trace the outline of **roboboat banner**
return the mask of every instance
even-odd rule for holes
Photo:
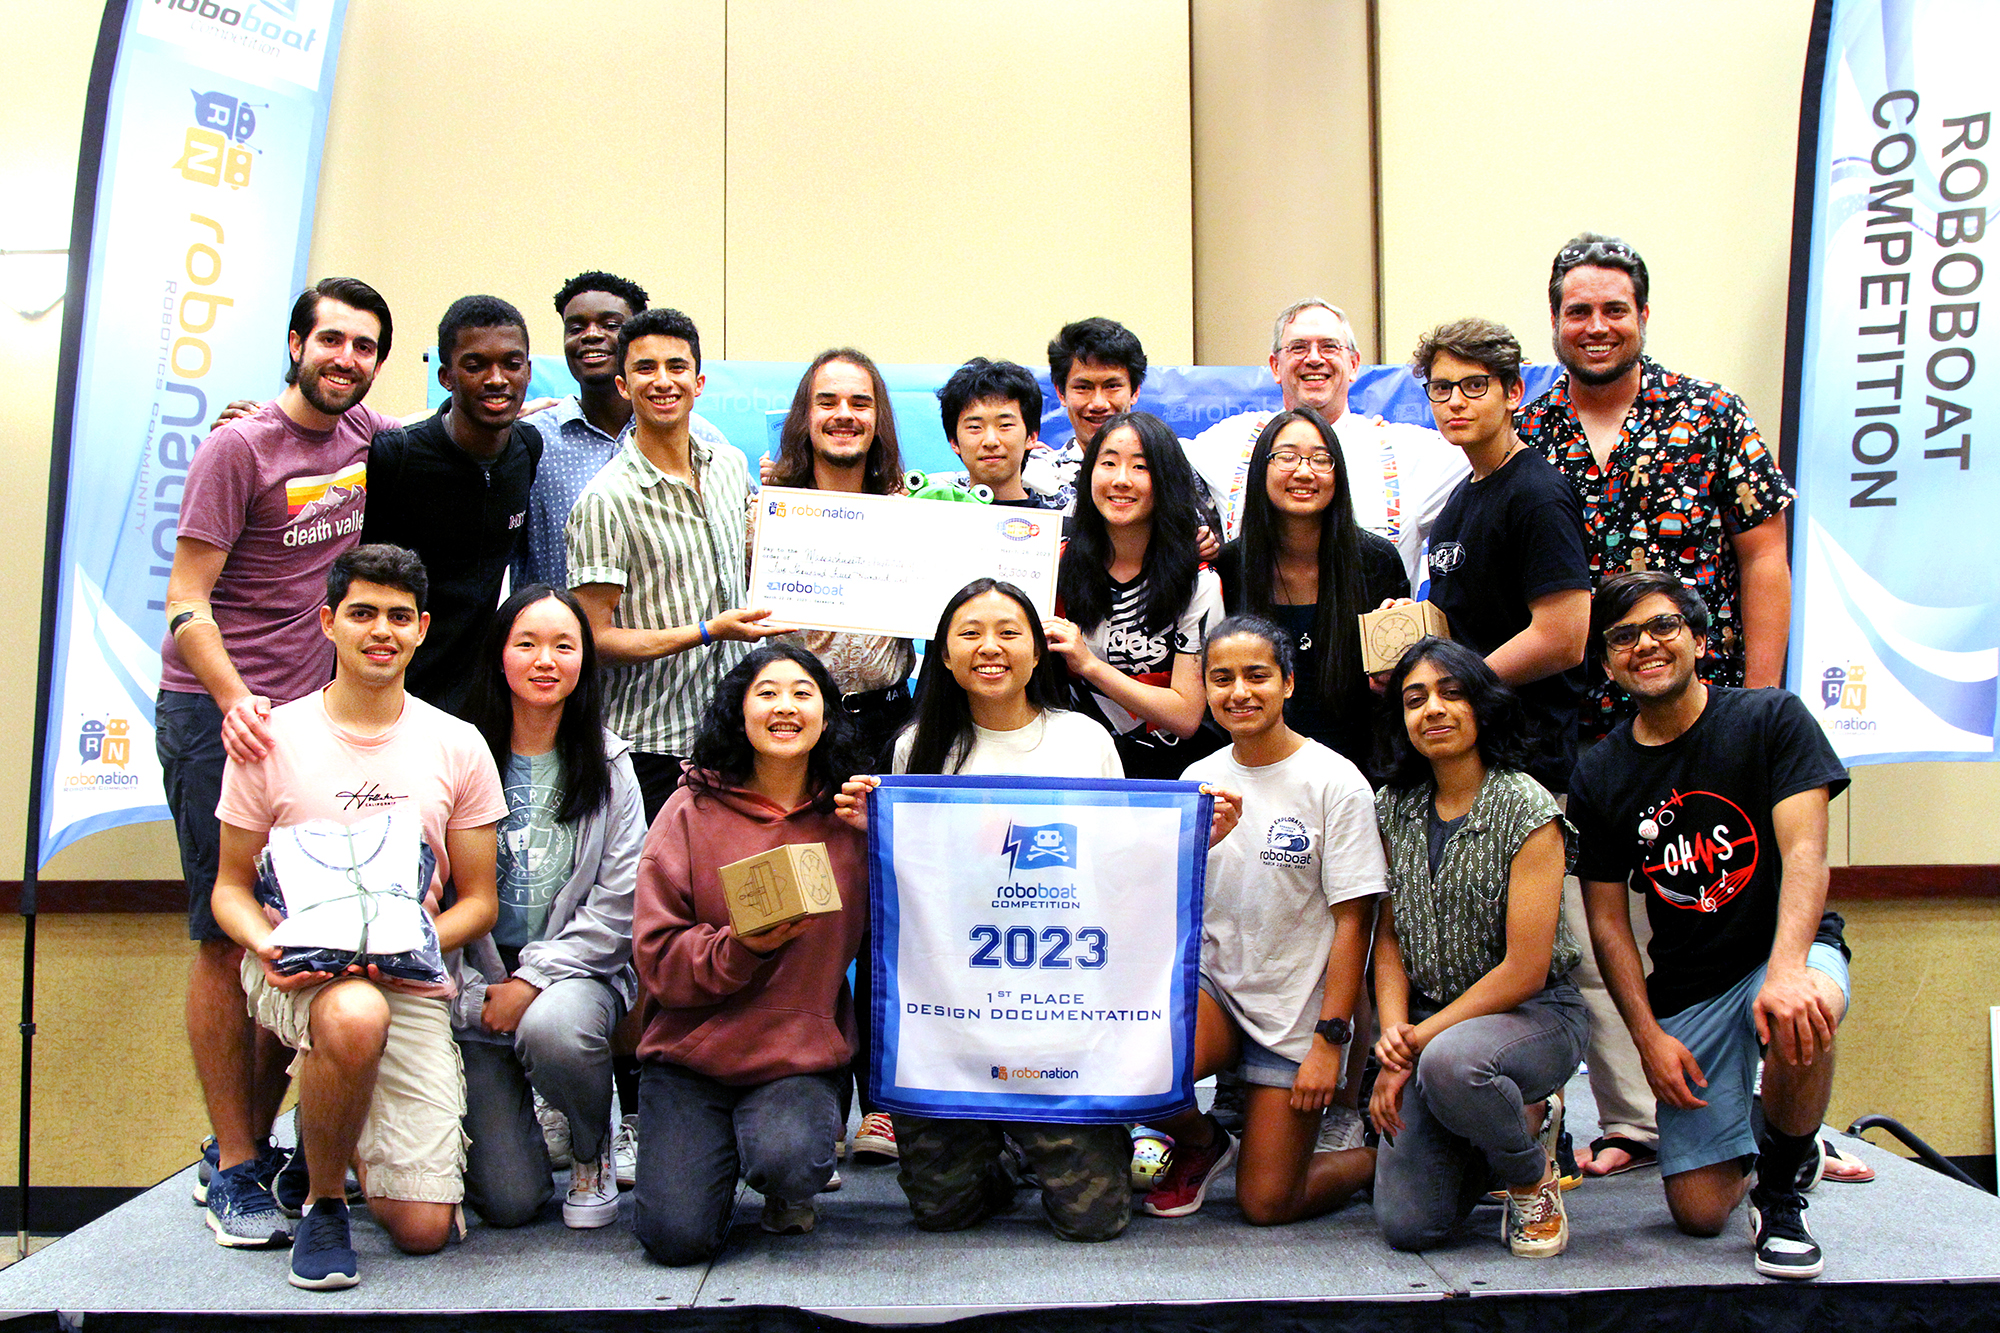
[[[1985,0],[1821,0],[1805,88],[1787,383],[1796,431],[1788,443],[1799,492],[1789,684],[1814,712],[1847,763],[1993,759],[2000,657],[2000,462],[1990,428],[2000,412],[2000,309],[1981,313],[1985,259],[1997,259],[1987,223],[1999,194],[2000,145],[1991,138],[1997,93],[1989,55],[2000,46],[2000,8]]]
[[[1075,1123],[1124,1123],[1162,1117],[1193,1104],[1192,1066],[1202,906],[1212,802],[1195,783],[980,777],[887,777],[870,798],[870,866],[873,1002],[870,1092],[882,1108],[921,1116]]]
[[[344,0],[116,0],[107,8],[93,74],[72,231],[72,282],[66,314],[52,466],[43,678],[45,693],[38,758],[38,866],[76,839],[110,826],[167,818],[153,731],[167,586],[188,466],[220,404],[260,393],[280,375],[290,307],[304,277]]]

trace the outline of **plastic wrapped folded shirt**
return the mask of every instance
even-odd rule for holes
[[[283,950],[273,969],[283,975],[311,972],[343,973],[354,967],[373,967],[405,991],[449,996],[453,990],[425,899],[436,862],[416,815],[391,811],[347,826],[323,819],[271,829],[258,864],[257,898],[283,917],[269,938]]]

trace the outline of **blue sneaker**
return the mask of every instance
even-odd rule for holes
[[[271,1191],[278,1210],[285,1218],[296,1219],[302,1217],[310,1192],[310,1176],[303,1148],[292,1151],[282,1170],[271,1181]]]
[[[340,1200],[319,1199],[302,1220],[292,1251],[289,1280],[292,1285],[309,1290],[330,1290],[352,1287],[358,1283],[358,1257],[351,1245],[348,1206]]]
[[[218,1243],[228,1248],[281,1248],[292,1243],[291,1226],[279,1212],[266,1183],[258,1175],[259,1158],[215,1173],[207,1190],[206,1223],[215,1232]]]
[[[219,1167],[219,1148],[214,1136],[209,1136],[201,1143],[201,1157],[197,1166],[197,1180],[191,1192],[195,1205],[206,1206],[210,1187]],[[285,1164],[287,1151],[268,1138],[255,1159],[258,1178],[268,1183]]]

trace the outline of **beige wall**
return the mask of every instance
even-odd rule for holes
[[[890,360],[951,360],[977,350],[1031,360],[1063,319],[1103,312],[1137,327],[1156,361],[1262,361],[1268,315],[1308,289],[1349,305],[1367,347],[1370,266],[1360,0],[942,6],[891,0],[841,5],[573,4],[554,48],[542,23],[496,10],[475,26],[438,0],[351,0],[311,267],[369,275],[402,313],[405,333],[374,400],[386,407],[421,402],[425,372],[414,354],[449,298],[479,286],[521,304],[540,348],[557,340],[549,293],[584,266],[628,271],[709,329],[711,355],[792,359],[849,338]],[[1541,289],[1552,250],[1581,226],[1622,233],[1645,251],[1656,280],[1652,346],[1663,360],[1734,386],[1776,434],[1797,94],[1809,0],[1753,5],[1574,0],[1516,9],[1496,25],[1489,5],[1381,5],[1387,359],[1397,359],[1431,322],[1478,310],[1513,323],[1533,355],[1548,356]],[[189,1159],[201,1120],[179,1035],[180,922],[168,916],[44,919],[37,1179],[50,1184],[144,1184]],[[1851,906],[1857,1000],[1832,1114],[1900,1113],[1948,1152],[1992,1151],[1984,1008],[2000,999],[1988,960],[2000,947],[2000,906],[1942,902]],[[9,184],[0,248],[63,242],[95,16],[88,8],[0,0],[0,22],[38,40],[0,109],[0,174]],[[1945,765],[1863,769],[1836,811],[1835,860],[2000,862],[2000,833],[1962,812],[1992,810],[2000,769]],[[0,497],[0,578],[37,589],[59,312],[32,324],[0,309],[0,432],[16,465]],[[176,873],[170,832],[155,825],[96,836],[62,857],[51,877],[166,878]],[[576,118],[560,50],[631,45],[641,28],[656,45],[637,94],[604,91]],[[31,703],[22,689],[0,702],[0,865],[19,865]],[[167,976],[169,989],[136,1021],[106,978],[133,969]],[[100,1127],[144,1096],[151,1130],[107,1148]],[[18,927],[0,927],[0,1012],[17,991]],[[0,649],[14,680],[33,679],[34,646],[16,638]],[[1440,57],[1437,32],[1479,33],[1476,71],[1461,45]],[[1577,89],[1643,90],[1607,111]],[[973,47],[1022,53],[1000,66],[969,61]],[[9,1086],[15,1042],[0,1042],[0,1089]],[[1093,133],[1066,107],[1088,99]]]

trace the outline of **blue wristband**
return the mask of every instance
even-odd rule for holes
[[[700,641],[703,646],[709,646],[713,641],[705,620],[698,623],[698,628],[700,637]]]

